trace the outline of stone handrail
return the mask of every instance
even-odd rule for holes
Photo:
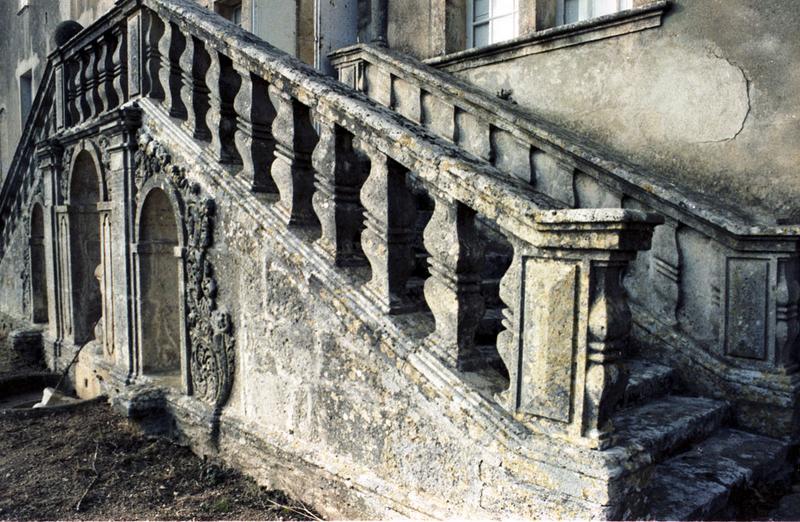
[[[610,417],[626,381],[620,366],[630,328],[630,317],[620,275],[637,251],[649,249],[653,228],[663,220],[654,214],[628,209],[561,209],[556,201],[507,176],[498,169],[339,82],[320,73],[189,0],[127,0],[119,3],[106,17],[64,45],[55,61],[57,128],[77,126],[125,102],[142,97],[155,101],[194,138],[206,143],[215,160],[258,192],[276,194],[276,208],[287,227],[319,229],[316,245],[336,267],[364,266],[370,268],[371,278],[361,289],[384,314],[402,314],[428,308],[435,319],[435,329],[426,342],[445,364],[457,369],[474,364],[476,326],[484,312],[481,278],[486,232],[480,223],[490,222],[513,248],[513,263],[502,278],[500,297],[506,306],[502,316],[505,329],[496,345],[511,377],[508,391],[499,399],[509,412],[536,429],[603,448],[612,442]],[[409,290],[415,248],[420,241],[429,255],[430,274],[424,282],[424,303],[416,299]],[[416,192],[423,191],[435,206],[420,239],[416,230]]]

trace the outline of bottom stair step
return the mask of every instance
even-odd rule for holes
[[[679,453],[693,443],[705,439],[719,428],[727,418],[729,410],[725,402],[700,397],[666,396],[642,404],[623,409],[611,418],[616,434],[616,445],[625,448],[636,448],[650,455],[651,461],[658,462],[665,458]]]
[[[787,479],[791,470],[786,461],[789,446],[782,441],[733,429],[722,429],[691,449],[655,467],[653,477],[643,492],[647,512],[638,514],[633,517],[660,520],[697,520],[706,519],[720,513],[729,503],[732,491],[761,482],[773,482]]]

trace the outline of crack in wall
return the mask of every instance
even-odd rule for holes
[[[714,140],[701,141],[697,143],[723,143],[735,140],[741,133],[744,129],[747,121],[752,110],[752,102],[750,90],[751,90],[752,81],[747,74],[744,68],[731,60],[712,51],[711,55],[718,59],[723,60],[740,71],[745,83],[745,91],[747,107],[743,118],[738,129],[731,137]]]

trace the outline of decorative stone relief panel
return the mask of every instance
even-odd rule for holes
[[[564,303],[575,302],[578,291],[578,265],[543,259],[529,258],[524,261],[524,293],[522,309],[530,315],[521,325],[528,324],[520,333],[523,339],[524,346],[537,347],[534,353],[524,353],[519,378],[521,382],[519,390],[519,410],[561,422],[570,422],[574,373],[574,338],[577,327],[575,307],[565,306],[551,306],[553,302]]]
[[[768,291],[770,279],[770,260],[754,258],[728,258],[726,264],[726,295],[725,326],[725,355],[760,360],[764,360],[767,355],[767,330],[769,310],[769,300]]]
[[[216,303],[218,286],[213,265],[207,253],[213,244],[213,231],[215,215],[215,200],[203,196],[201,186],[187,179],[185,169],[174,164],[168,150],[151,136],[145,128],[139,132],[138,142],[139,148],[135,155],[136,167],[134,181],[138,192],[147,180],[155,176],[163,176],[173,187],[178,197],[185,235],[185,311],[190,354],[189,362],[193,394],[219,410],[227,403],[232,388],[235,364],[235,342],[230,314]]]

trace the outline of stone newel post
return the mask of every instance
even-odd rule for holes
[[[614,443],[611,417],[627,383],[623,362],[631,326],[631,317],[621,279],[628,262],[635,258],[637,251],[649,249],[654,227],[664,221],[658,216],[638,211],[619,209],[550,211],[538,216],[532,231],[523,231],[525,238],[512,238],[514,261],[502,281],[500,295],[506,306],[503,321],[505,329],[498,337],[498,350],[509,371],[510,388],[499,396],[500,403],[519,419],[534,425],[540,430],[565,437],[592,447],[604,448]]]

